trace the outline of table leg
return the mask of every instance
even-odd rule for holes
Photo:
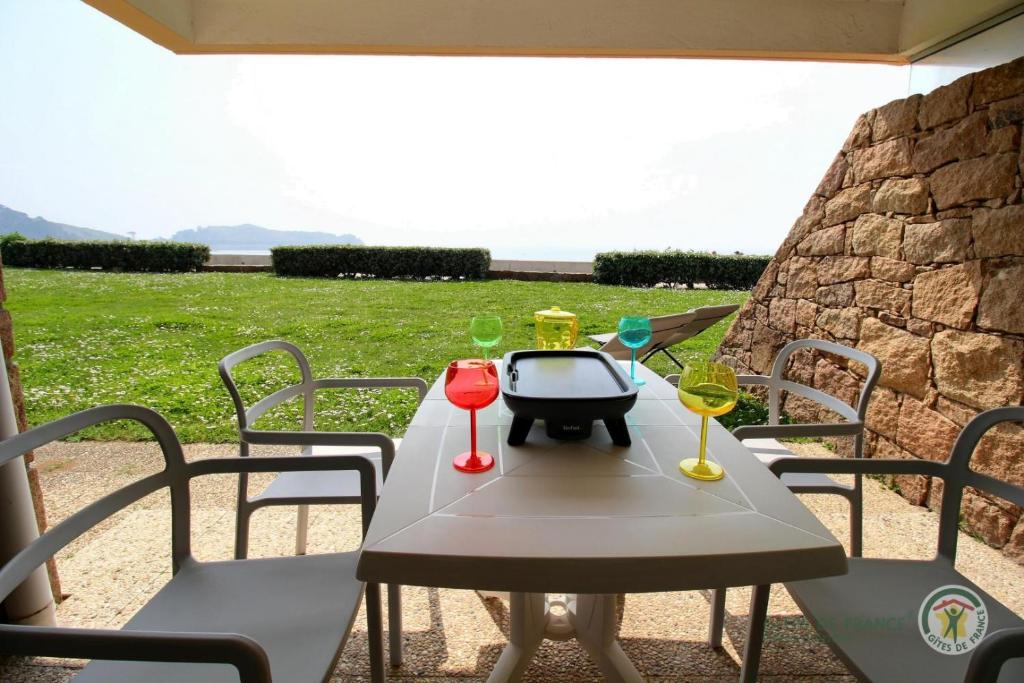
[[[488,683],[502,683],[519,681],[532,659],[534,653],[545,636],[546,621],[545,610],[546,595],[542,593],[511,593],[510,598],[509,625],[509,641],[488,679]]]
[[[724,628],[725,612],[726,588],[712,589],[711,612],[709,630],[708,643],[711,648],[721,648]]]
[[[753,586],[750,607],[750,612],[748,634],[741,667],[740,678],[741,683],[755,683],[757,678],[764,635],[770,591],[770,585]]]
[[[401,667],[403,660],[403,641],[401,595],[401,586],[394,584],[387,584],[388,606],[389,661],[392,667]]]
[[[606,680],[615,683],[641,683],[644,679],[623,651],[615,635],[616,619],[616,596],[612,594],[593,595],[587,594],[577,594],[575,604],[575,611],[570,611],[570,619],[576,631],[575,635],[580,644],[585,648],[595,662]]]

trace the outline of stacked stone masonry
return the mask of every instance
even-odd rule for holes
[[[881,360],[883,372],[867,412],[867,457],[946,459],[961,427],[978,412],[993,407],[1021,404],[1024,399],[1024,232],[1022,125],[1024,121],[1024,62],[1024,58],[962,78],[928,94],[895,101],[862,115],[722,342],[718,356],[742,372],[767,373],[781,346],[800,337],[826,339],[871,352]],[[1020,507],[968,490],[961,513],[968,529],[1024,565],[1024,518]],[[818,354],[794,354],[788,375],[854,403],[862,374],[861,367]],[[1024,487],[1024,429],[1006,425],[985,439],[971,462],[975,469]],[[912,504],[938,507],[942,482],[903,475],[891,481]],[[787,397],[783,409],[800,422],[829,419],[828,413],[797,397]]]

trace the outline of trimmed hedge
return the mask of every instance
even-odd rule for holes
[[[279,276],[340,277],[413,278],[442,277],[473,279],[483,279],[487,277],[491,259],[489,250],[476,248],[392,247],[351,245],[315,245],[311,246],[284,246],[271,248],[273,271]]]
[[[594,265],[594,283],[605,284],[650,287],[660,283],[685,285],[691,288],[697,283],[704,283],[708,288],[717,289],[746,290],[753,287],[769,263],[769,256],[721,255],[700,252],[662,251],[609,252],[596,254]]]
[[[199,270],[209,258],[210,249],[207,245],[175,242],[121,241],[81,241],[48,239],[40,240],[15,239],[4,240],[0,245],[0,252],[5,265],[34,268],[65,269],[96,269],[138,272],[187,272]]]

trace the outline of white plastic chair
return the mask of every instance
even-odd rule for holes
[[[250,456],[250,445],[295,445],[303,447],[300,456],[359,455],[369,460],[375,467],[378,491],[382,487],[396,452],[396,443],[385,434],[357,432],[323,432],[314,430],[315,396],[317,390],[347,388],[400,388],[415,389],[421,402],[429,389],[421,378],[336,378],[314,379],[307,359],[298,347],[285,341],[274,340],[255,344],[231,353],[219,362],[219,372],[233,400],[239,427],[240,456]],[[308,506],[318,504],[356,504],[362,501],[358,476],[349,471],[297,471],[281,473],[263,492],[250,498],[248,494],[248,474],[240,473],[238,487],[235,548],[236,559],[247,557],[249,524],[252,513],[265,506],[297,505],[296,555],[305,554],[308,525]],[[300,382],[277,391],[246,407],[231,372],[235,365],[273,351],[283,351],[294,357],[301,374]],[[272,431],[255,429],[251,425],[270,409],[298,396],[303,398],[303,431]],[[401,607],[400,586],[388,585],[388,612],[390,660],[393,667],[402,663]]]

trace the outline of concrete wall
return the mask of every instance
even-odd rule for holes
[[[504,260],[500,259],[492,259],[488,276],[493,279],[507,279],[549,281],[571,281],[588,282],[592,280],[593,262],[587,261]],[[271,270],[271,258],[269,254],[238,254],[214,253],[202,269],[208,271],[233,272],[254,272]]]
[[[1022,200],[1022,122],[1024,118],[1024,62],[1024,58],[959,79],[928,94],[898,100],[862,115],[722,342],[719,356],[744,372],[767,373],[778,350],[793,338],[823,338],[872,352],[884,367],[867,415],[867,455],[880,457],[946,459],[961,427],[980,410],[1024,401],[1024,204]],[[1024,564],[1024,519],[1016,505],[967,492],[962,513],[970,529]],[[1006,426],[985,440],[972,461],[976,469],[1024,487],[1024,429]],[[814,353],[795,355],[788,374],[853,403],[860,383],[860,369]],[[904,496],[914,504],[937,506],[940,485],[914,475],[895,480]],[[792,396],[784,409],[799,420],[815,421],[828,417],[814,405]]]

